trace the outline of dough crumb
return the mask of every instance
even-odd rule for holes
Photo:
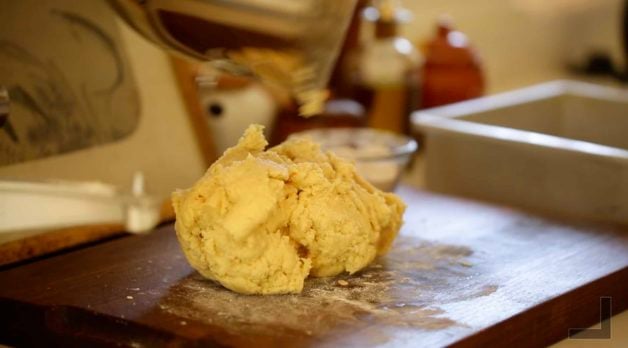
[[[378,256],[386,253],[400,229],[405,205],[397,195],[378,190],[357,174],[352,163],[320,149],[319,145],[307,139],[291,139],[275,147],[268,149],[262,126],[252,125],[247,129],[237,145],[227,150],[191,188],[174,192],[172,198],[176,219],[175,227],[178,239],[188,261],[201,275],[218,282],[228,289],[245,294],[301,293],[306,278],[335,276],[344,272],[352,274],[366,267]]]
[[[349,284],[350,283],[345,280],[341,280],[343,279],[337,281],[338,285],[343,286],[348,286]]]

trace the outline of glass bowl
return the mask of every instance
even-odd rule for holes
[[[395,189],[403,171],[408,164],[413,154],[417,149],[417,142],[408,136],[383,130],[368,128],[321,128],[295,133],[290,137],[307,137],[320,144],[323,150],[330,151],[341,157],[354,161],[358,173],[376,187],[385,191],[391,191]]]

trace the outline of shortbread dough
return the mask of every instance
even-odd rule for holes
[[[377,256],[387,252],[401,225],[405,205],[396,194],[379,191],[357,174],[353,163],[321,150],[319,145],[307,139],[292,139],[265,151],[268,144],[259,125],[251,125],[236,146],[227,150],[192,188],[175,192],[172,196],[176,217],[176,234],[189,263],[201,274],[236,292],[247,294],[299,293],[303,288],[305,278],[334,276],[344,272],[354,273],[367,266]]]

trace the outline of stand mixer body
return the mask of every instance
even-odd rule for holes
[[[326,97],[325,90],[357,0],[131,0],[110,0],[109,2],[125,21],[151,41],[190,57],[206,61],[218,72],[227,72],[232,74],[257,76],[266,83],[277,86],[289,92],[301,106],[302,115],[313,115],[321,110]]]

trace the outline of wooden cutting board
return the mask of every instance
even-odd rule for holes
[[[402,188],[400,193],[408,204],[406,223],[391,253],[360,273],[333,278],[308,280],[303,294],[276,296],[246,296],[236,294],[200,277],[188,265],[179,248],[172,225],[165,225],[147,236],[128,237],[0,272],[0,343],[19,345],[118,345],[135,347],[228,345],[233,346],[373,346],[385,344],[407,346],[542,346],[565,338],[569,328],[587,327],[600,321],[600,296],[612,296],[613,314],[628,308],[628,231],[598,225],[552,220],[505,208]]]

